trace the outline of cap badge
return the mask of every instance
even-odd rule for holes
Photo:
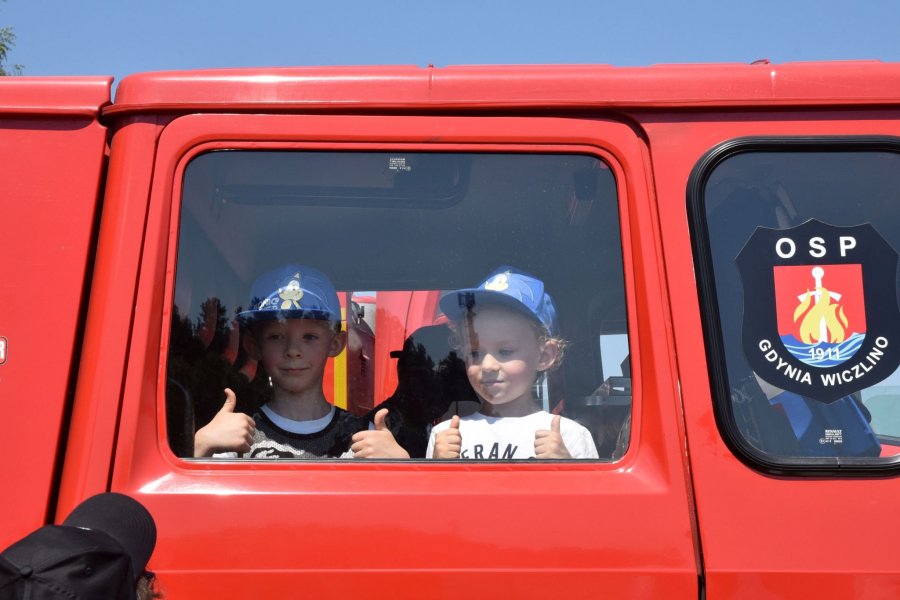
[[[509,286],[508,278],[509,272],[496,274],[493,278],[484,285],[484,289],[501,292],[506,290]]]
[[[300,273],[295,273],[287,285],[280,290],[278,294],[282,301],[280,307],[282,310],[297,309],[301,309],[300,301],[304,294],[300,284]]]

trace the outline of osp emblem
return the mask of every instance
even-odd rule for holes
[[[751,367],[762,379],[779,388],[822,401],[830,402],[877,383],[892,374],[900,362],[900,310],[897,303],[896,275],[898,254],[870,224],[847,227],[832,226],[814,219],[796,227],[780,230],[758,227],[736,259],[742,277],[744,292],[742,335],[743,350]]]

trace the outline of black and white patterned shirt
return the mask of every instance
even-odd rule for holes
[[[249,451],[241,454],[241,458],[260,459],[269,459],[273,458],[292,459],[350,458],[354,455],[350,450],[352,436],[357,432],[369,429],[369,421],[363,417],[358,417],[342,409],[334,407],[325,417],[312,421],[294,421],[278,415],[265,405],[251,416],[256,424],[256,432]],[[224,453],[215,455],[237,457],[237,453]]]

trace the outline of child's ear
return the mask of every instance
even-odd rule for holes
[[[331,341],[328,355],[331,357],[336,357],[342,352],[346,344],[347,339],[347,335],[346,331],[336,332]]]
[[[261,360],[261,354],[259,350],[259,345],[253,332],[248,330],[242,334],[242,341],[243,347],[248,356],[253,359],[258,361]]]
[[[553,367],[559,357],[559,350],[560,350],[558,341],[554,339],[549,339],[542,343],[541,351],[537,365],[537,369],[540,371],[545,371]]]

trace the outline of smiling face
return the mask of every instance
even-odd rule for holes
[[[331,322],[311,319],[281,319],[265,321],[256,324],[245,342],[248,353],[261,362],[272,381],[273,390],[297,396],[309,392],[320,392],[325,368],[328,358],[338,355],[344,347],[344,333],[336,333]]]
[[[484,402],[482,413],[500,416],[516,416],[533,413],[536,407],[531,388],[539,373],[551,367],[556,359],[556,346],[553,341],[540,341],[536,327],[528,318],[509,309],[497,306],[488,305],[477,309],[470,326],[464,321],[459,326],[462,337],[467,341],[464,345],[467,375],[471,386]]]

